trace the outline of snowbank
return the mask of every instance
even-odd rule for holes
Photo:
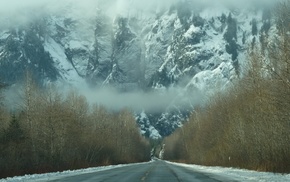
[[[205,166],[193,165],[177,163],[167,162],[171,164],[180,166],[185,167],[194,171],[201,172],[201,173],[208,174],[208,176],[214,175],[219,176],[228,177],[231,179],[239,181],[256,182],[283,182],[290,181],[290,174],[285,174],[264,172],[260,172],[242,169],[229,168],[219,167],[209,167]]]

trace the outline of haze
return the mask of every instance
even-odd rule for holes
[[[47,13],[58,13],[62,12],[66,10],[68,6],[75,6],[75,12],[82,12],[77,15],[88,16],[92,16],[96,14],[96,10],[100,9],[110,15],[113,16],[120,14],[125,14],[130,11],[155,12],[168,7],[177,2],[184,1],[192,2],[192,6],[196,8],[200,5],[205,6],[231,5],[235,5],[238,7],[253,4],[251,3],[264,5],[267,4],[273,5],[272,4],[281,0],[243,0],[239,1],[229,0],[0,0],[0,21],[1,25],[15,25],[29,22],[35,18]]]

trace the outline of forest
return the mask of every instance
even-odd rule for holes
[[[276,24],[277,36],[271,37],[268,35],[262,34],[260,38],[261,45],[249,46],[247,67],[245,72],[228,90],[215,94],[206,105],[195,109],[187,123],[172,135],[165,139],[165,149],[164,158],[168,160],[211,166],[222,166],[244,168],[253,170],[286,173],[290,173],[290,117],[289,113],[290,107],[290,12],[290,0],[278,5],[271,15],[275,18]]]
[[[38,173],[84,168],[103,165],[140,162],[150,160],[150,146],[147,140],[141,135],[132,113],[128,110],[124,109],[121,111],[111,111],[102,106],[96,105],[89,105],[87,99],[83,96],[74,91],[64,94],[59,91],[55,86],[51,85],[44,87],[39,87],[28,74],[26,81],[20,93],[21,99],[16,109],[12,111],[2,106],[0,110],[0,119],[1,123],[0,128],[0,178],[11,176]],[[1,99],[3,101],[3,95]]]

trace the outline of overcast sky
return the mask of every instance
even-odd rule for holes
[[[19,16],[23,16],[20,18],[29,18],[27,16],[31,16],[31,14],[36,13],[51,11],[58,11],[62,10],[69,4],[73,4],[85,13],[88,11],[95,11],[96,8],[102,8],[108,10],[112,13],[114,12],[117,13],[130,9],[147,10],[154,9],[162,7],[167,7],[178,1],[186,1],[184,0],[0,0],[0,16],[11,16],[15,18],[19,18]],[[262,4],[267,4],[280,1],[278,0],[185,0],[190,1],[196,4],[206,4],[210,5],[221,4],[235,4],[240,7],[240,6],[249,4],[255,2],[255,3],[259,2]]]
[[[6,11],[15,10],[21,8],[40,7],[49,5],[52,6],[61,6],[68,3],[73,3],[83,7],[90,7],[95,6],[99,4],[105,4],[123,6],[121,7],[131,8],[137,7],[141,8],[145,8],[154,4],[156,8],[156,4],[159,5],[167,6],[179,1],[190,1],[195,3],[208,4],[213,4],[217,3],[226,4],[237,4],[239,5],[244,4],[242,5],[248,4],[252,2],[260,2],[261,4],[277,2],[280,0],[0,0],[0,5],[1,11]],[[131,6],[133,5],[134,7]]]
[[[59,13],[64,11],[69,5],[73,5],[80,15],[85,16],[91,16],[95,14],[97,9],[101,9],[105,12],[113,16],[117,14],[123,14],[127,12],[132,10],[145,12],[148,11],[153,12],[159,9],[166,8],[179,1],[189,1],[193,2],[193,6],[204,5],[215,6],[218,4],[234,4],[239,7],[250,4],[254,2],[262,5],[280,1],[281,0],[0,0],[0,24],[17,24],[30,21],[34,18],[39,16],[44,13]]]

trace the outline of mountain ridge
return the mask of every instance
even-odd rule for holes
[[[49,14],[20,27],[8,29],[2,28],[0,32],[0,76],[5,83],[12,85],[20,81],[27,70],[31,71],[34,78],[41,83],[55,82],[59,84],[66,83],[77,86],[85,82],[92,87],[97,88],[112,87],[120,93],[133,92],[155,92],[162,96],[168,97],[170,104],[161,108],[156,112],[150,112],[143,109],[134,110],[136,114],[136,120],[145,136],[157,139],[168,135],[185,122],[196,105],[203,104],[209,95],[214,94],[217,90],[224,89],[233,81],[242,74],[245,65],[248,45],[259,43],[267,33],[271,33],[271,16],[269,11],[261,9],[216,9],[211,7],[200,9],[193,8],[189,1],[181,1],[165,9],[161,9],[151,14],[139,12],[118,16],[113,18],[100,10],[85,18],[73,13],[68,7],[63,14]],[[174,97],[168,94],[172,87],[177,91]]]

